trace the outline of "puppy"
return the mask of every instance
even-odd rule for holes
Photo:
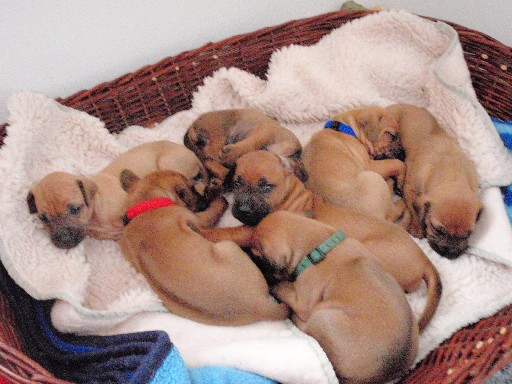
[[[442,288],[440,277],[435,267],[421,249],[402,227],[387,221],[371,217],[350,209],[338,207],[324,202],[321,196],[305,188],[304,184],[299,180],[279,157],[266,151],[255,151],[242,156],[237,161],[233,181],[233,199],[232,214],[245,225],[255,225],[271,212],[278,210],[285,210],[303,214],[342,230],[348,237],[356,239],[363,243],[387,272],[391,274],[406,292],[416,291],[424,279],[427,289],[427,303],[419,322],[420,330],[424,329],[434,314],[440,299]],[[236,228],[219,228],[219,239],[226,238],[236,240]]]
[[[194,180],[197,190],[206,197],[215,194],[216,186],[208,187],[208,175],[202,164],[192,151],[181,145],[166,141],[158,141],[140,145],[131,149],[117,157],[105,168],[91,177],[80,176],[62,172],[54,172],[49,174],[35,184],[26,196],[30,214],[37,213],[49,233],[52,243],[59,248],[68,249],[76,246],[88,235],[100,239],[111,239],[116,240],[120,237],[123,226],[122,218],[126,193],[121,187],[119,177],[123,168],[130,168],[140,177],[158,169],[170,169],[175,170]]]
[[[293,312],[292,319],[297,327],[317,340],[328,356],[340,381],[344,383],[385,383],[404,374],[414,361],[418,347],[418,327],[404,293],[396,282],[372,257],[369,251],[357,240],[343,237],[343,233],[337,233],[335,228],[315,220],[288,211],[277,211],[267,216],[255,227],[244,227],[243,234],[239,239],[242,245],[250,248],[255,256],[267,259],[274,268],[274,272],[281,281],[273,290],[275,295],[290,306]]]
[[[383,108],[373,107],[353,110],[337,115],[328,123],[336,127],[346,128],[338,131],[325,129],[314,134],[304,148],[301,159],[307,178],[305,182],[306,187],[322,196],[330,203],[335,205],[354,209],[375,217],[395,221],[403,215],[404,205],[402,200],[393,201],[393,185],[396,178],[397,189],[401,189],[405,175],[405,164],[397,159],[374,160],[369,156],[373,151],[373,147],[360,127],[364,124],[368,125],[372,124],[381,126],[383,130],[391,135],[396,128],[396,121]]]
[[[237,158],[246,153],[256,150],[264,149],[284,157],[288,158],[294,162],[300,157],[302,147],[297,137],[289,130],[280,125],[276,120],[255,109],[231,109],[229,110],[219,110],[206,113],[197,118],[188,129],[184,137],[184,144],[198,156],[209,171],[221,181],[225,181]]]
[[[236,244],[227,241],[215,244],[205,239],[195,231],[202,227],[211,227],[217,223],[227,207],[227,201],[223,198],[214,199],[207,210],[200,212],[202,198],[194,191],[192,182],[179,173],[167,170],[154,172],[141,179],[128,170],[121,172],[121,184],[128,193],[126,201],[126,225],[119,243],[123,254],[145,278],[170,312],[203,323],[217,325],[241,325],[264,320],[282,320],[288,317],[289,308],[270,299],[268,286],[262,273],[250,259]]]
[[[475,227],[482,211],[482,204],[478,195],[478,177],[474,164],[463,152],[456,140],[447,134],[432,115],[426,109],[404,104],[396,104],[386,108],[397,120],[400,139],[406,155],[407,174],[404,182],[403,195],[408,212],[401,224],[414,236],[420,238],[426,237],[431,247],[442,256],[453,259],[465,252],[468,247],[468,240]],[[386,149],[378,148],[375,150],[386,152]]]

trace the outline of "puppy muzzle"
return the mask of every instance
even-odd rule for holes
[[[239,198],[235,198],[235,200],[232,209],[232,213],[235,218],[239,220],[244,224],[252,226],[258,224],[265,216],[271,212],[271,207],[264,203],[259,202],[249,197],[243,197]]]
[[[465,252],[469,245],[467,237],[462,239],[460,238],[450,237],[436,238],[427,236],[428,243],[432,248],[435,251],[440,255],[446,258],[451,260],[455,259]]]
[[[375,160],[390,159],[397,159],[403,161],[405,161],[405,152],[401,146],[399,145],[392,145],[394,146],[389,146],[377,151],[373,157]]]
[[[76,227],[65,227],[51,233],[51,240],[54,245],[59,248],[64,249],[70,249],[78,245],[85,237],[85,232],[82,228]]]

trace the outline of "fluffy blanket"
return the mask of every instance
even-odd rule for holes
[[[311,47],[289,46],[272,55],[266,81],[236,68],[222,69],[206,80],[194,96],[192,108],[174,115],[151,130],[133,126],[116,136],[109,135],[100,120],[85,113],[63,107],[41,94],[25,92],[12,95],[9,104],[10,116],[7,139],[0,151],[0,212],[1,260],[14,280],[36,299],[58,299],[52,310],[52,322],[60,331],[84,334],[107,335],[156,329],[165,330],[179,349],[188,366],[223,365],[251,371],[284,383],[335,383],[336,379],[327,358],[315,340],[300,332],[289,322],[264,322],[242,327],[214,327],[195,323],[168,313],[143,279],[122,257],[116,243],[89,238],[72,250],[60,250],[53,246],[37,217],[28,214],[25,197],[32,184],[49,172],[59,170],[88,175],[97,172],[116,155],[137,144],[158,139],[169,139],[180,143],[189,124],[202,113],[219,108],[254,107],[274,117],[294,131],[303,143],[332,115],[346,109],[371,104],[388,105],[399,101],[427,107],[457,140],[477,166],[485,209],[467,253],[453,261],[441,258],[423,241],[417,241],[440,271],[444,287],[442,299],[435,317],[420,339],[419,360],[459,328],[492,314],[512,301],[512,231],[498,186],[512,184],[512,160],[488,116],[477,100],[456,32],[444,23],[433,23],[405,12],[389,11],[368,16],[340,27]],[[423,289],[407,296],[414,311],[419,314],[425,302],[425,293]],[[220,225],[235,225],[236,221],[228,212]]]

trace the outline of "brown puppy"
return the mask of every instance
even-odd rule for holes
[[[244,224],[255,225],[271,212],[278,210],[286,210],[304,214],[344,231],[347,237],[354,238],[364,244],[386,271],[392,275],[406,292],[416,291],[423,279],[427,286],[427,303],[423,314],[419,322],[420,330],[426,326],[436,310],[441,294],[441,282],[437,270],[414,240],[399,226],[388,221],[370,217],[354,210],[338,207],[324,202],[320,196],[305,188],[304,184],[288,169],[278,156],[266,151],[256,151],[239,157],[236,165],[233,183],[233,193],[234,201],[232,209],[233,215]],[[228,233],[223,234],[229,239],[237,234],[233,228],[218,228]]]
[[[232,109],[228,110],[219,110],[205,113],[195,120],[184,135],[184,144],[193,151],[200,158],[211,173],[223,182],[234,165],[237,158],[246,153],[256,150],[264,149],[289,159],[295,162],[300,156],[302,147],[297,137],[289,130],[280,125],[276,120],[255,109]]]
[[[431,247],[442,256],[452,259],[457,257],[467,249],[469,237],[474,230],[482,209],[482,204],[478,196],[478,178],[474,164],[463,152],[456,140],[447,134],[432,115],[426,109],[404,104],[396,104],[386,108],[399,122],[400,140],[406,154],[407,175],[404,184],[403,193],[408,213],[403,221],[404,227],[414,236],[421,238],[426,237]]]
[[[317,340],[328,356],[340,381],[344,383],[383,383],[403,375],[415,360],[418,347],[418,327],[404,293],[396,282],[372,257],[369,251],[356,239],[343,239],[343,234],[336,234],[336,228],[315,220],[288,211],[278,211],[268,215],[255,227],[242,227],[239,234],[241,245],[250,247],[255,256],[267,259],[281,282],[273,290],[275,295],[293,309],[292,319],[297,327]],[[314,263],[308,262],[308,258],[312,258]],[[209,229],[203,233],[208,236]]]
[[[121,187],[119,180],[120,173],[125,168],[130,168],[140,177],[159,169],[170,169],[175,170],[194,180],[198,191],[202,194],[210,194],[210,191],[205,191],[208,180],[208,175],[202,164],[192,151],[181,145],[168,141],[158,141],[140,145],[131,149],[117,157],[105,169],[90,177],[80,176],[62,172],[54,172],[49,174],[35,184],[26,197],[30,213],[37,213],[50,235],[52,243],[60,248],[68,249],[76,246],[88,235],[101,239],[119,239],[123,227],[122,218],[126,193]]]
[[[195,213],[200,207],[202,198],[193,190],[193,184],[181,174],[171,171],[157,171],[141,179],[126,169],[121,175],[121,183],[128,194],[126,207],[133,207],[127,211],[128,224],[119,243],[123,254],[145,278],[170,312],[199,322],[217,325],[241,325],[264,320],[282,320],[288,317],[288,306],[270,300],[268,286],[262,273],[244,252],[235,244],[228,241],[215,244],[205,239],[195,231],[201,227],[211,227],[217,223],[227,207],[227,201],[222,198],[215,199],[206,211]],[[170,205],[160,204],[162,198],[166,201]]]
[[[405,164],[397,159],[374,160],[369,156],[373,151],[373,147],[361,128],[363,124],[380,126],[382,130],[390,135],[396,130],[396,120],[381,107],[370,107],[361,109],[351,110],[334,116],[332,122],[343,123],[346,128],[339,131],[325,129],[314,134],[304,149],[301,160],[307,175],[306,187],[323,196],[328,202],[338,206],[351,208],[376,217],[392,221],[399,219],[403,215],[404,205],[402,200],[393,201],[393,185],[396,178],[397,188],[401,190],[405,174]]]

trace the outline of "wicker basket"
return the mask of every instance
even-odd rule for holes
[[[372,11],[361,11],[353,12],[341,11],[289,22],[242,35],[236,36],[167,58],[89,90],[84,90],[64,99],[58,99],[62,104],[84,111],[101,119],[111,133],[118,132],[130,125],[150,126],[179,111],[190,108],[192,94],[208,75],[222,67],[237,67],[264,78],[270,55],[278,48],[291,44],[312,45],[333,29],[351,20],[367,15]],[[491,317],[460,330],[425,358],[401,383],[482,383],[493,374],[512,362],[512,304]],[[481,103],[490,115],[505,120],[512,120],[512,50],[489,36],[447,21],[458,32],[476,92]],[[12,309],[2,293],[0,297],[0,374],[15,383],[66,383],[57,379],[23,353],[23,335],[17,332]],[[0,127],[0,145],[6,134],[5,125]]]

